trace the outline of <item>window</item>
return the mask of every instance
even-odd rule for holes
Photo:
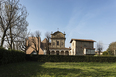
[[[57,41],[57,45],[59,45],[59,41]]]

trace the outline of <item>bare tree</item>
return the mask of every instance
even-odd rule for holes
[[[50,34],[51,33],[47,32],[45,34],[47,41],[46,47],[47,53],[47,55],[50,55],[49,47],[50,41],[50,37],[51,39]]]
[[[29,33],[24,33],[23,36],[23,38],[19,39],[17,39],[15,46],[16,46],[16,50],[20,50],[25,52],[25,54],[27,50],[31,45],[31,41],[28,40],[29,36],[30,33],[28,32]]]
[[[27,16],[28,15],[25,7],[20,4],[19,5],[19,0],[4,0],[0,6],[1,7],[0,14],[0,28],[2,32],[1,43],[0,47],[1,46],[3,46],[5,40],[6,42],[6,39],[8,43],[11,49],[12,49],[14,41],[17,41],[14,39],[20,38],[22,33],[25,31],[27,31],[27,28],[28,24],[26,20]]]
[[[97,45],[97,50],[99,53],[100,56],[100,52],[101,52],[103,48],[103,44],[100,42],[98,42]]]
[[[38,31],[37,31],[33,34],[31,34],[31,38],[28,40],[31,41],[31,47],[37,52],[37,56],[39,54],[40,46],[40,37],[41,33]]]

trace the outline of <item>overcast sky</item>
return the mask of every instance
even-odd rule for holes
[[[20,3],[25,6],[29,14],[29,15],[27,18],[28,24],[29,22],[28,30],[30,30],[32,32],[39,30],[41,33],[41,39],[42,41],[45,37],[45,32],[47,32],[47,31],[51,33],[51,31],[53,32],[57,31],[57,28],[59,28],[59,32],[60,31],[64,33],[65,30],[66,36],[65,46],[67,47],[71,46],[70,41],[72,38],[77,39],[91,39],[97,41],[95,42],[95,46],[96,48],[96,43],[100,41],[103,43],[104,50],[106,50],[111,42],[112,42],[116,41],[116,0],[20,0]]]

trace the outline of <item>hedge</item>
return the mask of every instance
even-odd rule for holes
[[[35,55],[26,55],[26,60],[28,61],[32,61],[45,62],[116,62],[116,57],[110,56],[86,56],[88,55],[84,56],[70,56],[66,55],[68,56],[64,55],[37,55],[39,56]]]
[[[89,55],[83,56],[77,56],[63,55],[37,55],[39,56],[35,55],[28,55],[23,52],[15,50],[7,50],[3,48],[0,48],[0,65],[3,64],[13,63],[25,61],[31,61],[46,62],[116,62],[116,57],[112,56],[93,56]]]
[[[21,51],[13,50],[7,50],[3,48],[0,47],[0,65],[3,64],[13,63],[25,61],[25,53]]]

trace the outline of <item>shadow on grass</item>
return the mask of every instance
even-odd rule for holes
[[[14,63],[0,66],[0,77],[33,77],[31,76],[36,75],[37,72],[40,72],[40,69],[42,69],[41,65],[45,63],[33,62],[22,62],[20,63]]]
[[[95,77],[100,76],[109,76],[112,74],[108,75],[108,74],[112,72],[110,71],[106,71],[103,69],[90,68],[90,69],[94,69],[92,70],[94,71],[86,69],[80,69],[84,67],[74,68],[63,68],[53,67],[55,68],[49,67],[47,67],[41,66],[45,63],[35,62],[24,62],[22,63],[17,63],[5,65],[0,66],[0,77],[42,77],[40,76],[47,77],[52,77],[50,76],[56,77],[60,77],[58,76],[62,77],[66,76],[69,77],[73,77],[88,76],[95,76],[93,77],[97,76]],[[78,67],[77,65],[76,67]]]
[[[67,75],[69,76],[73,76],[77,74],[81,74],[79,73],[83,70],[79,69],[71,68],[72,69],[58,68],[47,68],[40,66],[44,64],[45,63],[35,62],[24,62],[22,63],[17,63],[5,65],[0,66],[0,77],[34,77],[38,76],[36,77],[45,76],[52,76],[56,77],[61,76],[63,77]]]

